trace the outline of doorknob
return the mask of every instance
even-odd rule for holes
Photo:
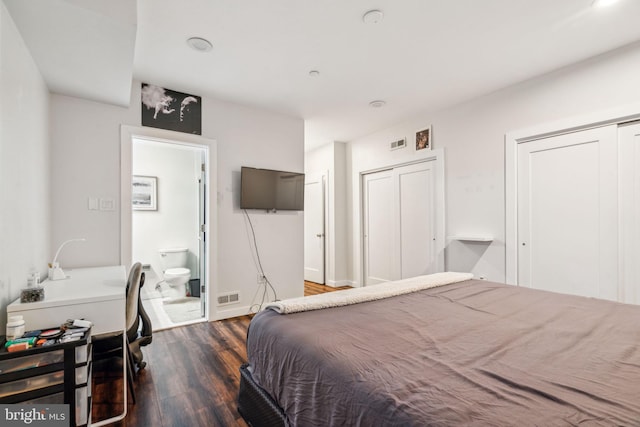
[[[324,236],[324,233],[320,233],[315,235],[317,236],[315,237],[319,237],[319,238]]]

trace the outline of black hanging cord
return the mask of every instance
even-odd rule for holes
[[[243,211],[245,215],[250,226],[255,251],[259,269],[261,275],[265,282],[262,295],[261,304],[254,304],[250,307],[250,311],[255,313],[261,310],[265,302],[268,297],[268,291],[267,284],[273,293],[274,297],[274,301],[279,301],[276,291],[264,272],[261,261],[257,244],[254,228],[249,215],[245,208]],[[253,311],[255,306],[257,306],[257,310]],[[259,288],[256,292],[256,296],[259,290]]]

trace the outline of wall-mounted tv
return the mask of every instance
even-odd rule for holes
[[[289,210],[297,210],[299,211],[304,209],[304,173],[298,173],[248,167],[241,167],[241,190],[240,205],[241,209]]]

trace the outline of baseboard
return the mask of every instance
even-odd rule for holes
[[[249,306],[243,306],[241,307],[233,308],[229,308],[222,310],[217,310],[214,318],[209,320],[215,321],[220,320],[227,319],[235,317],[244,316],[251,313],[250,309],[252,308]]]
[[[354,282],[347,280],[340,280],[338,281],[328,280],[326,283],[327,286],[336,287],[350,286],[354,286],[353,284]]]

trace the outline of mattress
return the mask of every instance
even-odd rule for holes
[[[365,303],[284,315],[268,310],[258,313],[251,322],[247,340],[247,352],[253,378],[283,411],[289,424],[295,426],[360,426],[545,425],[640,425],[640,307],[595,299],[565,295],[477,280],[466,281]]]

